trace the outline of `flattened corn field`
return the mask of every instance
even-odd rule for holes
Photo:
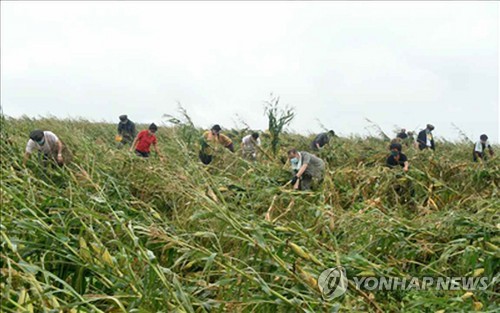
[[[144,161],[125,150],[116,150],[114,140],[116,125],[94,123],[83,120],[29,119],[7,119],[2,121],[1,195],[2,207],[0,264],[1,302],[3,312],[354,312],[423,312],[498,311],[499,285],[490,285],[487,290],[469,293],[465,290],[447,291],[359,291],[351,286],[343,296],[329,301],[323,300],[316,281],[322,270],[339,265],[345,266],[348,276],[435,277],[485,276],[491,280],[499,273],[500,237],[498,185],[500,181],[499,158],[494,158],[484,165],[471,162],[472,143],[438,142],[436,152],[404,149],[410,160],[409,174],[383,167],[389,142],[374,138],[335,138],[319,154],[328,164],[325,182],[318,192],[295,192],[283,186],[291,177],[288,167],[280,159],[288,147],[307,148],[311,138],[285,133],[281,139],[281,153],[273,161],[263,156],[258,163],[248,162],[225,150],[219,151],[213,164],[207,167],[199,163],[197,138],[202,132],[182,124],[160,128],[158,135],[160,149],[166,157],[164,164],[156,157]],[[33,155],[26,170],[20,166],[29,132],[36,128],[54,131],[74,153],[74,161],[68,167],[43,170]],[[249,132],[233,130],[224,132],[232,138],[238,151],[240,139]],[[263,149],[270,153],[269,140],[263,136]],[[404,191],[402,196],[396,196],[397,185]],[[414,195],[403,194],[412,188]]]

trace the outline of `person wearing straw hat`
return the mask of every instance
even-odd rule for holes
[[[294,147],[287,152],[294,176],[290,182],[295,190],[308,190],[312,189],[313,185],[318,185],[322,183],[325,171],[325,164],[323,160],[312,154],[304,151],[298,151]]]
[[[418,147],[420,150],[429,149],[435,150],[435,145],[433,136],[432,131],[434,130],[434,126],[430,124],[427,124],[426,128],[423,130],[419,132],[417,139]]]
[[[211,163],[213,158],[214,148],[219,145],[221,145],[226,148],[232,152],[234,152],[234,147],[233,143],[231,139],[225,135],[220,133],[221,129],[220,125],[216,124],[209,130],[204,132],[200,139],[201,149],[199,153],[199,157],[203,164],[207,165]]]
[[[27,143],[23,160],[23,166],[26,166],[26,164],[31,155],[36,151],[38,151],[44,165],[47,165],[46,161],[50,159],[54,160],[57,164],[61,166],[68,163],[71,159],[71,156],[62,141],[54,133],[50,131],[34,130],[29,135],[30,138]]]
[[[481,134],[479,142],[478,140],[474,146],[473,153],[473,160],[474,162],[478,162],[479,160],[484,161],[486,161],[487,157],[485,151],[487,147],[490,155],[491,156],[495,155],[491,146],[488,141],[488,136],[485,134]]]
[[[130,120],[129,120],[127,115],[120,115],[119,117],[120,121],[118,124],[117,129],[117,133],[116,140],[118,143],[117,147],[122,148],[123,146],[133,142],[133,141],[136,136],[136,131],[135,124]]]

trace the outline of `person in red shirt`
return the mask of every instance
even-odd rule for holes
[[[157,147],[157,139],[155,135],[158,128],[153,122],[149,127],[148,130],[144,130],[138,133],[138,134],[134,140],[130,149],[131,152],[135,150],[136,155],[141,157],[148,158],[150,154],[150,146],[153,145],[155,151],[162,161],[163,158],[159,151]]]

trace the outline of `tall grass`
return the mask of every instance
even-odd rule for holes
[[[2,204],[0,274],[2,311],[9,312],[230,312],[326,312],[342,311],[401,312],[471,311],[480,308],[492,312],[498,309],[498,285],[463,298],[466,291],[401,291],[368,293],[350,288],[342,298],[324,302],[314,281],[323,270],[342,263],[349,275],[426,276],[469,276],[480,273],[491,278],[499,274],[500,238],[498,185],[500,181],[498,157],[484,164],[471,163],[471,146],[463,143],[441,143],[435,152],[406,149],[411,165],[409,174],[383,167],[388,142],[374,138],[335,138],[319,155],[329,163],[323,189],[315,193],[299,193],[283,187],[291,176],[282,164],[267,159],[253,164],[239,158],[238,154],[223,153],[217,166],[204,166],[197,160],[197,151],[190,146],[190,138],[196,138],[186,120],[158,131],[160,147],[167,160],[143,160],[113,146],[115,126],[82,120],[30,119],[7,119],[2,122],[1,196]],[[20,165],[28,134],[33,128],[50,129],[60,136],[75,154],[74,162],[67,167],[43,169],[37,162],[30,162],[26,170]],[[311,139],[294,134],[282,134],[282,145],[306,148]],[[413,191],[413,195],[396,193],[397,188]],[[297,253],[297,245],[305,254]]]

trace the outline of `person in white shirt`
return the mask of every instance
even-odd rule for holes
[[[429,149],[435,150],[435,145],[434,138],[432,132],[434,130],[434,126],[430,124],[427,124],[426,128],[423,130],[419,132],[417,139],[418,147],[420,150]]]
[[[486,160],[486,155],[485,151],[487,147],[488,148],[490,156],[493,156],[493,150],[491,146],[488,141],[488,137],[485,133],[480,136],[480,140],[474,145],[473,156],[474,163],[478,161],[478,159],[482,160]]]
[[[30,139],[28,140],[23,161],[23,165],[25,166],[28,160],[33,153],[37,151],[41,153],[45,159],[54,159],[59,165],[63,165],[65,161],[63,157],[63,144],[59,139],[54,133],[50,131],[35,130],[30,133]]]
[[[261,145],[261,141],[258,133],[253,133],[250,135],[248,135],[242,138],[242,152],[243,158],[249,159],[251,160],[255,160],[257,156],[257,147]]]

